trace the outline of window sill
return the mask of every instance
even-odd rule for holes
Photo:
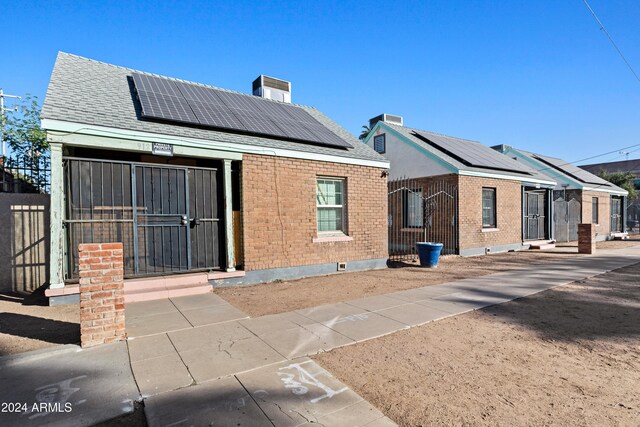
[[[483,233],[496,232],[500,231],[499,228],[483,228],[482,231]]]
[[[339,234],[337,235],[321,235],[317,236],[312,239],[313,243],[319,243],[340,242],[345,242],[352,241],[353,239],[354,238],[343,234]]]

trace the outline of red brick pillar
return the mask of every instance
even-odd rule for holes
[[[125,339],[125,321],[123,275],[123,243],[104,243],[100,244],[79,244],[80,308],[81,346],[84,348],[117,341]]]
[[[595,253],[596,249],[596,229],[594,224],[585,223],[587,224],[578,224],[578,252],[585,254],[591,254]]]

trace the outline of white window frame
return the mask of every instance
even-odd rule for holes
[[[497,187],[482,187],[481,208],[482,206],[482,229],[494,229],[498,227],[497,210]],[[493,218],[493,224],[486,224],[484,220],[484,213],[485,209],[484,204],[484,191],[490,191],[493,195],[493,205],[491,209],[493,213],[492,220]]]
[[[316,176],[316,192],[315,196],[316,200],[316,233],[320,236],[346,236],[347,234],[346,212],[347,202],[346,178],[342,177],[322,176]],[[323,205],[318,202],[318,181],[340,181],[342,188],[342,205]],[[329,209],[334,209],[341,208],[341,218],[342,230],[319,231],[318,214],[319,210],[324,208]]]

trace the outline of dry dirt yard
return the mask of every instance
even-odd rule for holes
[[[565,256],[577,256],[577,244],[566,244],[548,252],[527,251],[503,253],[474,257],[445,256],[441,258],[438,269],[425,269],[413,264],[407,264],[400,268],[338,274],[242,287],[226,287],[214,288],[214,292],[252,317],[289,311],[342,301],[442,283],[514,269],[523,268],[533,264],[549,262]],[[598,242],[597,247],[601,249],[623,248],[640,244],[640,239],[625,241]]]
[[[446,319],[319,355],[313,358],[401,426],[487,425],[518,426],[547,425],[640,426],[640,263],[618,270],[521,299]]]

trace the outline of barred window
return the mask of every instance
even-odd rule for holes
[[[496,219],[496,188],[482,188],[482,224],[483,228],[496,228],[497,224]]]
[[[346,202],[345,197],[345,180],[337,178],[317,178],[317,231],[320,233],[346,233],[344,217],[345,206]]]
[[[423,204],[422,189],[413,189],[411,190],[406,190],[404,200],[404,226],[408,228],[418,228],[423,227]]]
[[[592,200],[592,224],[598,224],[599,222],[599,201],[597,197],[593,197]]]

